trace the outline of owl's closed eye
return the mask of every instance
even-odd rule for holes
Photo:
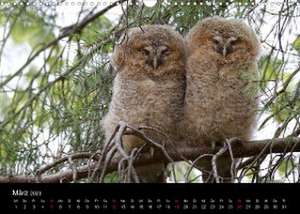
[[[229,54],[230,54],[236,51],[241,43],[241,39],[239,37],[233,36],[226,38],[228,37],[217,36],[213,36],[211,40],[212,40],[214,50],[218,53],[225,57]]]
[[[153,69],[157,69],[158,68],[162,65],[168,60],[168,56],[172,53],[171,49],[166,45],[160,44],[161,45],[157,45],[153,44],[153,45],[144,46],[140,48],[137,49],[138,54],[141,54],[145,62],[145,65],[149,66]]]
[[[217,17],[209,18],[204,21],[193,28],[187,37],[189,50],[195,50],[195,45],[202,48],[205,48],[213,54],[218,58],[222,58],[228,62],[232,62],[244,59],[248,61],[249,57],[254,60],[257,56],[259,51],[259,43],[255,34],[245,23],[239,20],[229,20],[231,21]]]

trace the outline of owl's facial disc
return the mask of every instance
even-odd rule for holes
[[[233,50],[233,46],[237,41],[238,39],[235,37],[230,37],[227,39],[223,39],[222,37],[218,36],[214,36],[213,39],[215,51],[222,55],[224,57],[228,56],[226,55],[232,53],[234,49]]]
[[[157,47],[148,46],[144,48],[143,47],[143,52],[146,58],[146,64],[150,66],[154,69],[157,69],[164,61],[164,57],[169,54],[169,50],[167,46],[162,45]]]

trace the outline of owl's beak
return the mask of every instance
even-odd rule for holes
[[[159,57],[161,56],[157,56],[155,55],[153,56],[149,56],[147,60],[146,59],[146,63],[154,69],[157,69],[158,68],[160,64],[160,60]]]
[[[223,57],[225,57],[227,53],[227,47],[223,47],[223,52],[222,50]]]
[[[157,56],[154,56],[153,58],[152,65],[154,69],[158,69],[157,68],[159,65],[158,61],[159,61]]]
[[[161,56],[162,58],[161,54],[158,54],[158,53],[154,55],[152,59],[152,65],[153,69],[157,69],[162,63],[162,61]]]
[[[229,54],[232,53],[233,49],[232,44],[230,43],[228,44],[227,44],[223,47],[221,55],[222,53],[223,57],[225,57]]]
[[[222,54],[224,58],[227,54],[228,54],[232,52],[233,48],[233,46],[232,48],[233,43],[237,41],[237,38],[235,37],[230,37],[227,41],[223,47]]]
[[[227,57],[225,56],[229,53],[228,48],[227,46],[222,46],[220,45],[216,47],[216,52],[217,52],[224,57]]]
[[[150,52],[149,50],[149,54],[147,58],[146,63],[154,69],[156,70],[162,63],[162,54],[159,52],[155,50],[151,50]]]

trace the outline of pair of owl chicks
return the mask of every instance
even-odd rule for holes
[[[117,72],[113,85],[113,94],[108,113],[103,119],[102,124],[107,139],[109,139],[118,123],[122,121],[135,126],[151,127],[164,133],[163,135],[150,129],[145,131],[146,136],[159,143],[168,146],[184,147],[188,148],[220,146],[229,138],[239,138],[245,141],[249,140],[255,121],[257,104],[256,93],[257,61],[259,49],[259,42],[255,34],[246,24],[239,20],[230,20],[219,17],[209,17],[196,24],[184,38],[170,27],[165,25],[148,25],[137,28],[130,29],[120,43],[116,45],[112,58],[112,65]],[[163,182],[165,178],[164,172],[166,167],[164,163],[158,163],[136,168],[141,182]],[[216,163],[218,176],[225,181],[231,181],[232,173],[232,163],[230,155],[226,153],[218,158]],[[212,165],[211,157],[200,158],[196,165],[202,172],[204,181],[209,182],[211,177]],[[123,145],[128,151],[145,144],[140,138],[132,135],[123,135]],[[184,145],[177,144],[185,141]]]

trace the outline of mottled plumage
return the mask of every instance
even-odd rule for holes
[[[180,34],[171,29],[170,27],[161,25],[147,25],[140,28],[134,28],[129,30],[122,39],[121,44],[116,45],[112,58],[112,63],[117,72],[116,76],[113,83],[113,94],[109,110],[102,123],[107,140],[110,137],[117,124],[122,120],[131,125],[137,126],[147,126],[156,128],[165,133],[171,138],[170,140],[175,141],[177,137],[177,130],[176,125],[182,113],[184,97],[185,83],[185,48],[184,41]],[[159,182],[164,168],[164,164],[159,164],[143,167],[138,169],[138,173],[142,182]],[[123,142],[129,152],[133,147],[139,147],[145,143],[135,136],[123,136]],[[163,143],[168,139],[152,131],[146,131],[147,136],[159,143]]]
[[[245,140],[249,140],[255,123],[256,112],[257,108],[257,86],[256,82],[257,78],[257,60],[259,49],[259,42],[255,34],[246,24],[239,20],[230,20],[219,17],[212,17],[205,19],[194,26],[190,31],[186,37],[188,57],[187,62],[187,83],[184,112],[184,120],[181,131],[189,144],[191,146],[211,147],[216,145],[223,145],[224,140],[235,137]],[[228,155],[218,161],[218,172],[220,176],[230,177],[230,170],[231,160]],[[211,161],[207,159],[199,163],[200,168],[211,171]]]

